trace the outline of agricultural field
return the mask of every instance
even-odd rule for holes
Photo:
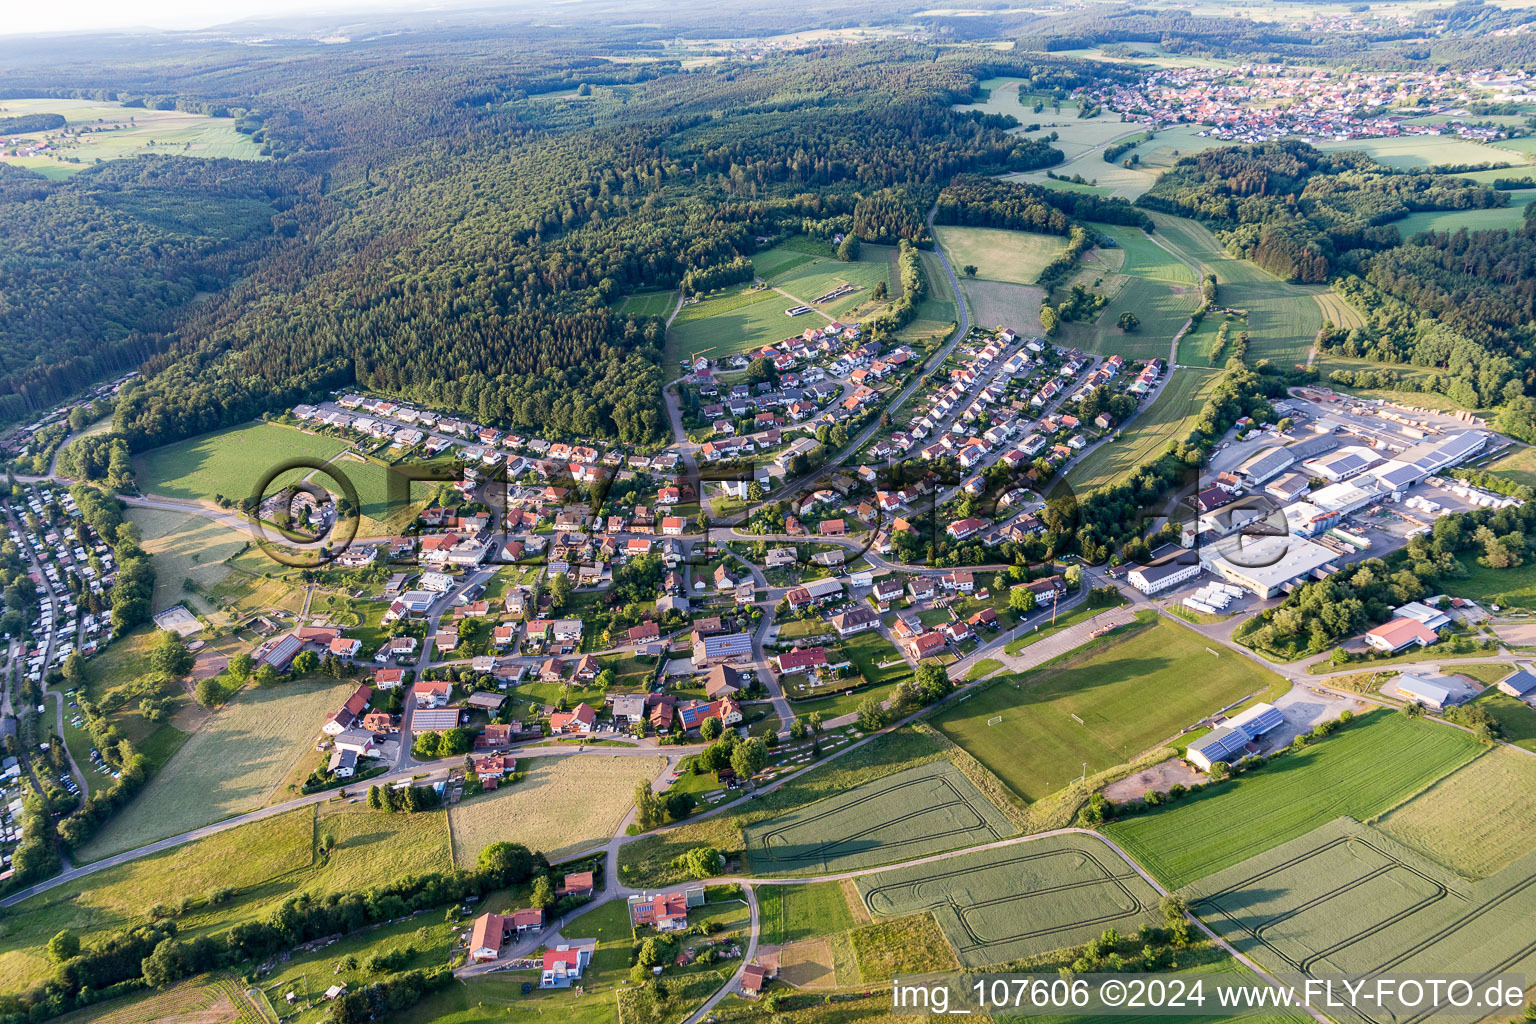
[[[118,1000],[113,1000],[53,1019],[59,1024],[263,1024],[268,1019],[234,978],[213,977],[189,980],[164,991],[152,991]]]
[[[1536,847],[1536,759],[1506,747],[1495,747],[1375,820],[1371,823],[1417,853],[1470,878],[1487,877]]]
[[[766,885],[758,888],[759,913],[761,925],[760,941],[767,944],[784,944],[830,935],[848,930],[855,924],[843,886],[838,881],[800,885]]]
[[[1456,729],[1382,710],[1367,714],[1325,741],[1288,754],[1270,766],[1160,808],[1107,826],[1105,832],[1169,888],[1178,888],[1303,835],[1343,814],[1363,821],[1390,808],[1473,759],[1482,749],[1475,737]]]
[[[1154,213],[1152,217],[1161,241],[1218,278],[1218,304],[1246,311],[1251,338],[1249,359],[1269,358],[1285,365],[1303,364],[1323,321],[1323,310],[1317,296],[1328,293],[1323,286],[1290,284],[1276,278],[1250,262],[1230,256],[1207,229],[1192,220]]]
[[[1039,312],[1044,290],[1032,285],[1023,285],[972,279],[960,279],[960,288],[971,311],[974,323],[987,326],[1005,326],[1025,335],[1039,335],[1042,331]]]
[[[1158,893],[1098,837],[1071,834],[1050,836],[999,849],[974,852],[926,864],[904,867],[858,878],[857,885],[871,913],[878,918],[900,917],[931,910],[963,967],[974,968],[1025,958],[1082,942],[1111,927],[1125,935],[1157,916]]]
[[[153,608],[156,613],[179,603],[188,604],[194,612],[208,614],[217,609],[200,593],[186,591],[183,581],[192,580],[199,592],[206,592],[222,582],[231,572],[225,561],[250,542],[248,537],[198,516],[178,512],[129,506],[124,516],[140,528],[143,549],[151,555],[156,573]]]
[[[1455,164],[1462,165],[1512,165],[1529,163],[1528,157],[1505,146],[1496,147],[1453,136],[1415,136],[1408,136],[1344,140],[1340,141],[1328,140],[1314,142],[1315,147],[1326,152],[1347,151],[1362,151],[1378,162],[1394,168],[1409,169],[1423,169],[1437,165]]]
[[[1033,286],[1045,267],[1066,249],[1066,240],[1063,236],[992,228],[936,225],[933,230],[936,240],[943,248],[958,275],[967,264],[976,266],[978,279]]]
[[[269,471],[285,461],[300,457],[327,460],[346,450],[349,445],[339,439],[312,434],[278,424],[253,422],[151,450],[133,459],[139,488],[147,494],[189,501],[212,502],[218,493],[235,500],[249,495]]]
[[[625,297],[617,310],[622,314],[632,314],[642,316],[655,316],[665,318],[671,314],[677,300],[677,292],[673,290],[657,290],[632,294]]]
[[[937,254],[922,250],[920,256],[927,288],[925,300],[919,304],[917,319],[939,322],[946,325],[958,319],[955,296],[947,274]]]
[[[1068,473],[1068,481],[1080,492],[1086,494],[1099,487],[1125,480],[1131,471],[1159,455],[1170,442],[1188,436],[1209,394],[1221,377],[1221,371],[1182,367],[1176,370],[1151,405],[1141,409],[1136,416],[1118,431],[1118,438],[1107,441],[1072,466]]]
[[[904,770],[744,828],[747,859],[753,872],[764,874],[846,871],[999,839],[1014,831],[1004,816],[955,766],[944,760]]]
[[[265,159],[257,142],[235,130],[233,120],[180,111],[122,107],[115,103],[59,98],[30,98],[0,100],[0,116],[7,117],[33,113],[57,113],[66,118],[67,128],[11,137],[17,140],[50,141],[50,153],[25,157],[0,154],[0,161],[27,168],[53,180],[67,177],[98,162],[151,154],[251,160]],[[83,136],[69,133],[86,125],[92,130]]]
[[[1053,667],[1002,676],[974,694],[953,703],[932,720],[935,727],[993,771],[1019,795],[1030,801],[1039,800],[1086,771],[1089,775],[1130,760],[1211,713],[1242,698],[1284,686],[1281,678],[1233,652],[1213,657],[1198,634],[1165,620],[1145,629],[1107,639],[1089,651]]]
[[[216,713],[195,732],[129,805],[118,812],[79,853],[81,861],[95,860],[265,805],[299,757],[311,747],[326,716],[340,706],[357,684],[326,681],[284,683],[271,688],[249,687]]]
[[[1463,228],[1472,231],[1496,229],[1515,229],[1523,224],[1526,207],[1536,198],[1536,192],[1526,191],[1512,194],[1508,207],[1479,210],[1445,211],[1429,211],[1414,213],[1394,223],[1405,240],[1420,232],[1429,231],[1452,233]]]
[[[1367,976],[1385,972],[1407,976],[1480,976],[1497,970],[1528,974],[1536,964],[1536,946],[1531,943],[1530,923],[1536,911],[1536,853],[1531,853],[1488,879],[1469,883],[1390,841],[1389,837],[1342,817],[1200,881],[1184,891],[1192,910],[1239,949],[1272,970],[1303,972],[1311,976],[1334,975]],[[1475,1021],[1482,1012],[1464,1014],[1444,1008],[1432,1012],[1435,1020]]]
[[[600,845],[610,839],[633,804],[635,782],[654,780],[666,765],[663,758],[621,757],[548,757],[526,760],[527,772],[523,780],[456,805],[449,812],[455,864],[471,868],[482,848],[503,839],[519,842],[554,861]]]

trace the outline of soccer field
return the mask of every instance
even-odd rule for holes
[[[744,828],[747,858],[754,873],[833,872],[857,869],[1000,839],[1014,831],[1004,816],[954,765],[946,761],[936,761],[889,775]]]
[[[1472,759],[1483,748],[1469,733],[1384,710],[1368,714],[1325,741],[1286,755],[1270,766],[1150,812],[1108,825],[1105,832],[1169,888],[1181,887],[1311,831],[1343,814],[1363,821],[1394,806]]]
[[[1059,835],[1000,849],[976,852],[936,862],[897,869],[860,878],[856,883],[872,915],[887,919],[931,910],[964,967],[978,967],[1023,958],[1083,942],[1111,927],[1125,935],[1156,916],[1159,896],[1153,888],[1096,836]]]
[[[734,286],[696,303],[682,307],[667,334],[665,365],[670,368],[700,355],[715,359],[780,341],[813,326],[824,326],[828,319],[814,312],[795,317],[786,316],[785,311],[794,305],[793,300],[773,290]]]
[[[1281,678],[1233,652],[1211,654],[1197,633],[1164,620],[1087,655],[1056,667],[1002,677],[990,686],[952,704],[932,723],[1029,801],[1039,800],[1085,772],[1089,775],[1129,760],[1173,736],[1206,715],[1247,696],[1283,684]]]

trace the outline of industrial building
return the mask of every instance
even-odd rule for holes
[[[1205,544],[1201,549],[1202,567],[1266,600],[1307,577],[1322,579],[1338,570],[1330,564],[1336,556],[1335,552],[1311,541],[1288,536],[1247,536],[1239,534]]]
[[[1268,450],[1254,455],[1239,466],[1237,472],[1255,486],[1260,485],[1300,462],[1333,450],[1339,446],[1331,436],[1321,436],[1297,442],[1293,444]]]
[[[1259,738],[1285,723],[1283,715],[1274,705],[1261,702],[1238,714],[1202,738],[1187,747],[1186,759],[1198,769],[1206,771],[1217,761],[1232,762],[1257,751],[1249,748]]]
[[[1403,673],[1396,679],[1395,688],[1397,695],[1409,700],[1417,702],[1432,710],[1440,710],[1453,702],[1454,688],[1445,684],[1451,682],[1443,676]]]
[[[1201,566],[1188,550],[1181,550],[1170,559],[1155,565],[1139,566],[1128,571],[1125,578],[1133,587],[1144,594],[1153,595],[1199,575]]]

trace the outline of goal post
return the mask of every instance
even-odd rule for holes
[[[996,725],[1002,721],[1002,716],[998,715],[993,717],[988,720],[987,725],[990,726]]]
[[[1080,726],[1085,724],[1081,718],[1075,713],[1071,713],[1070,715]]]

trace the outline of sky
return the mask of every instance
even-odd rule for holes
[[[8,3],[0,25],[0,35],[92,31],[141,28],[182,30],[201,29],[255,17],[279,17],[296,13],[310,15],[387,8],[401,4],[371,0],[213,0],[77,0],[54,0],[46,3]]]

